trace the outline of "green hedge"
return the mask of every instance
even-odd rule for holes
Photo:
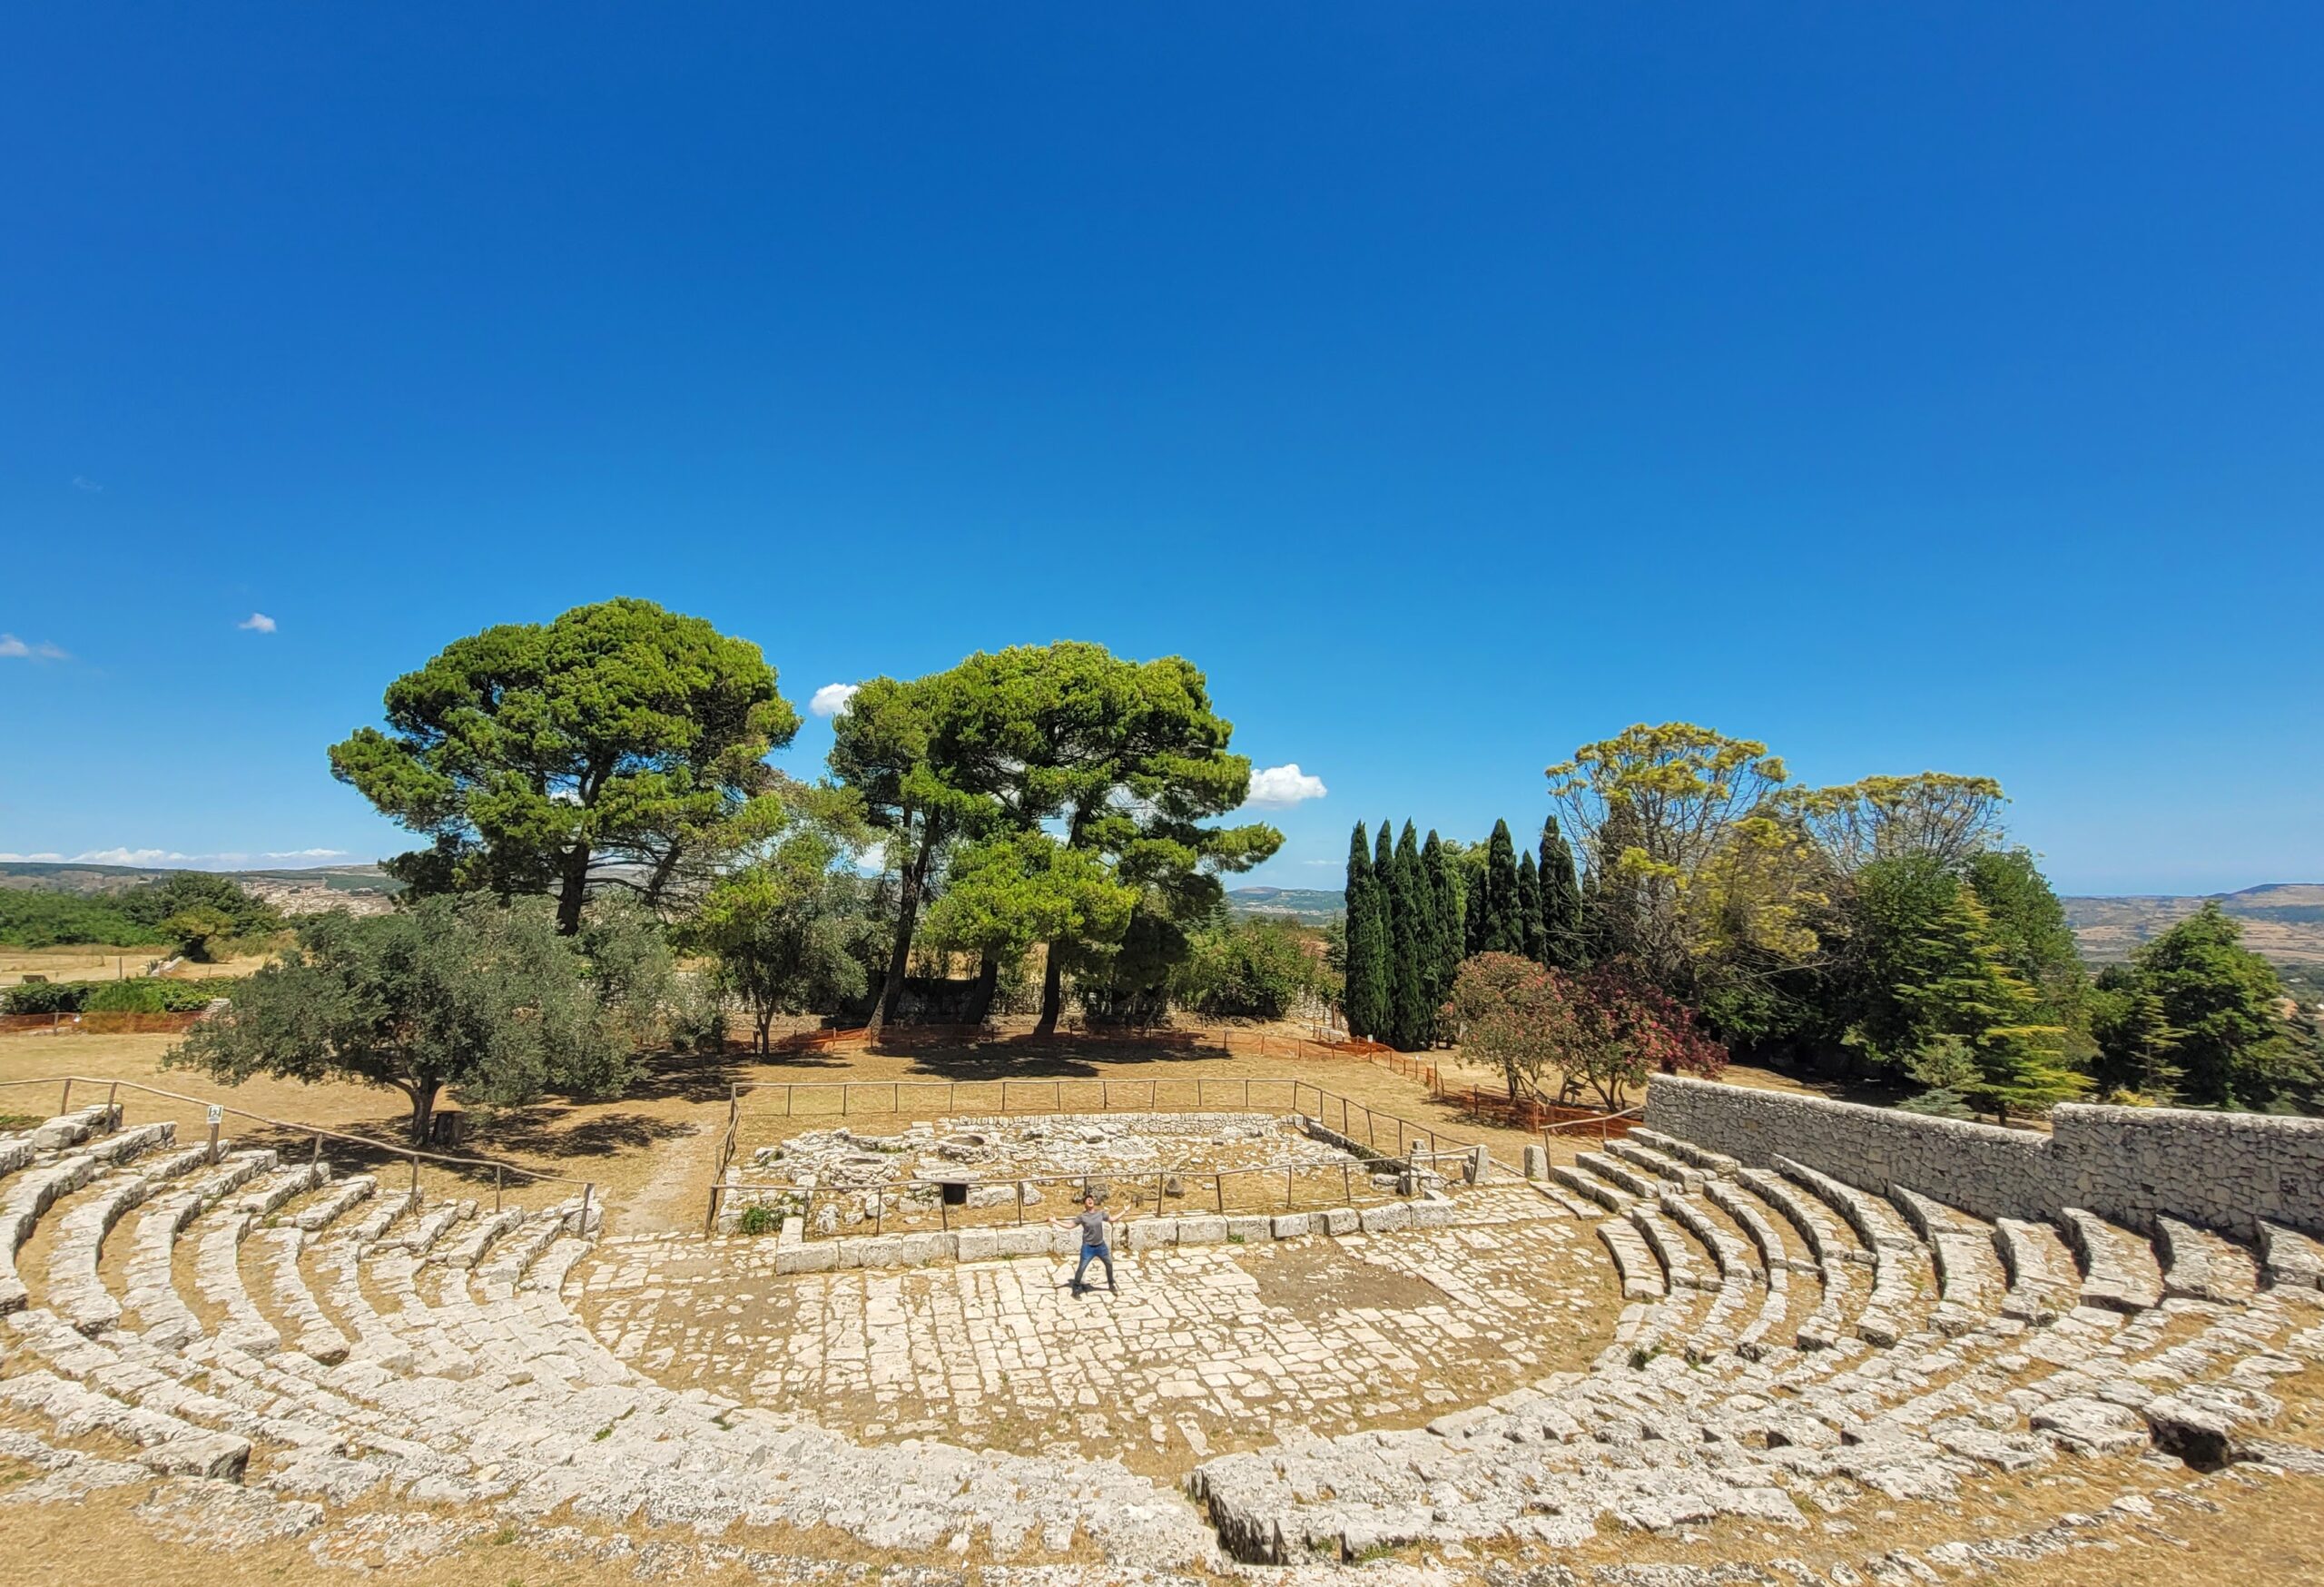
[[[10,988],[0,993],[0,1010],[12,1014],[94,1012],[168,1013],[202,1011],[214,998],[231,995],[233,981],[222,979],[198,981],[144,979],[118,981],[35,983]]]

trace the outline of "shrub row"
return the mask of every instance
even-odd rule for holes
[[[231,980],[182,981],[140,979],[118,981],[33,983],[0,991],[0,1010],[11,1014],[40,1014],[93,1012],[169,1013],[199,1012],[214,998],[231,995]]]

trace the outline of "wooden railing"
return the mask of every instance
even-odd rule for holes
[[[735,1082],[730,1089],[730,1106],[708,1197],[705,1230],[716,1227],[729,1170],[739,1150],[745,1095],[781,1093],[782,1107],[763,1110],[767,1117],[832,1119],[901,1115],[1001,1115],[1127,1111],[1153,1113],[1220,1111],[1304,1114],[1371,1157],[1401,1159],[1423,1146],[1431,1158],[1467,1152],[1474,1143],[1447,1140],[1436,1129],[1404,1119],[1296,1077],[1188,1077],[1137,1080],[1101,1079],[1046,1079]],[[803,1097],[822,1104],[801,1109]]]
[[[497,1159],[448,1156],[308,1123],[274,1119],[214,1100],[181,1094],[135,1081],[73,1076],[0,1079],[0,1088],[47,1086],[60,1087],[59,1115],[69,1112],[75,1086],[90,1097],[102,1089],[107,1107],[119,1108],[120,1092],[126,1090],[206,1109],[212,1156],[217,1154],[222,1119],[230,1116],[312,1140],[312,1160],[319,1160],[325,1138],[344,1142],[411,1161],[411,1190],[419,1190],[419,1164],[424,1161],[448,1168],[489,1169],[493,1171],[495,1211],[499,1211],[506,1176],[515,1173],[534,1183],[576,1186],[581,1189],[581,1227],[586,1230],[595,1194],[594,1181],[576,1179]]]

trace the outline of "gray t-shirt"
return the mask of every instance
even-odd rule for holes
[[[1082,1242],[1085,1247],[1102,1247],[1108,1244],[1106,1227],[1111,1216],[1102,1208],[1081,1211],[1075,1218],[1082,1232]]]

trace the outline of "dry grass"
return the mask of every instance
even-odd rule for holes
[[[849,1052],[761,1058],[747,1054],[672,1054],[656,1058],[626,1096],[602,1102],[555,1096],[527,1107],[471,1111],[468,1151],[597,1185],[615,1229],[628,1232],[694,1227],[704,1214],[733,1086],[739,1082],[958,1082],[964,1109],[999,1090],[991,1082],[1059,1082],[1068,1102],[1088,1080],[1186,1092],[1196,1079],[1214,1101],[1248,1081],[1292,1078],[1433,1131],[1443,1147],[1482,1141],[1501,1162],[1512,1164],[1536,1137],[1472,1119],[1414,1080],[1362,1060],[1225,1057],[1210,1050],[1064,1040],[1033,1048],[1007,1041],[903,1052]],[[0,1037],[0,1082],[61,1075],[142,1082],[271,1118],[399,1143],[408,1109],[400,1093],[347,1084],[312,1085],[261,1078],[227,1089],[196,1074],[160,1067],[175,1037],[34,1033]],[[128,1095],[129,1120],[176,1119],[182,1139],[199,1140],[207,1130],[202,1107]],[[490,1195],[490,1174],[426,1169],[421,1183],[433,1194]],[[0,1112],[47,1115],[62,1096],[0,1084]],[[226,1133],[293,1152],[309,1149],[307,1139],[229,1118]],[[405,1174],[389,1157],[332,1142],[327,1153],[338,1166]],[[528,1204],[562,1198],[565,1188],[519,1192],[512,1178],[507,1191]],[[751,1103],[754,1118],[781,1108],[762,1092]],[[803,1129],[828,1122],[821,1118],[797,1121]]]
[[[138,946],[79,946],[41,949],[0,948],[0,987],[19,984],[30,974],[58,982],[141,978],[151,966],[168,957],[168,950],[153,943]],[[170,971],[170,979],[195,980],[246,976],[267,961],[267,954],[231,958],[209,964],[181,963]]]

